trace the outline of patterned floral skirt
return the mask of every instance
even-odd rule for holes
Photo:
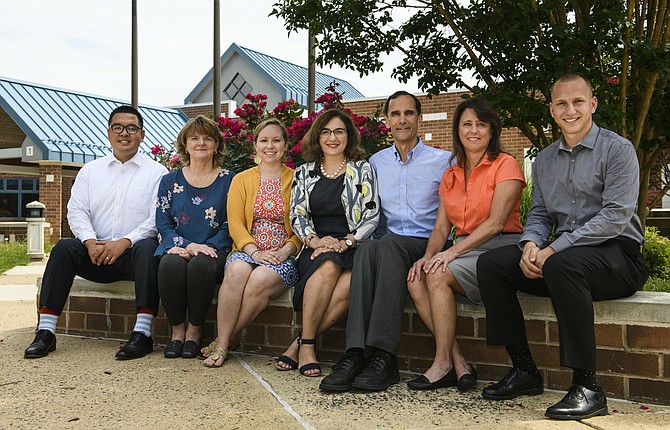
[[[261,266],[269,268],[277,272],[283,281],[287,289],[294,287],[298,279],[298,272],[295,258],[291,256],[285,261],[278,265],[273,265],[261,263],[254,260],[246,253],[239,251],[234,251],[228,258],[226,262],[226,268],[233,261],[240,260],[255,266]]]

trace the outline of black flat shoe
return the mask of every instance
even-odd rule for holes
[[[181,357],[186,359],[197,358],[200,352],[200,346],[194,340],[188,340],[184,343],[182,352]]]
[[[607,402],[606,397],[603,391],[594,391],[579,385],[573,385],[561,401],[550,407],[545,411],[545,416],[555,419],[570,420],[580,420],[608,414]]]
[[[116,358],[120,360],[127,360],[140,358],[153,351],[153,341],[152,337],[148,336],[141,332],[133,330],[127,343],[116,354]]]
[[[172,340],[169,344],[164,351],[164,357],[169,359],[172,358],[177,358],[182,356],[182,352],[184,345],[183,341],[177,340]]]
[[[457,386],[456,373],[453,366],[443,377],[431,383],[426,376],[422,375],[415,379],[407,382],[408,387],[413,390],[433,390],[441,388]]]
[[[51,331],[43,329],[44,330],[38,330],[32,343],[28,346],[24,352],[24,358],[39,358],[47,356],[51,352],[56,351],[56,337]]]
[[[464,392],[475,386],[476,386],[478,377],[476,370],[472,368],[471,373],[463,374],[458,380],[456,385],[459,392]]]
[[[505,377],[498,382],[483,389],[482,394],[483,398],[493,400],[508,400],[523,395],[538,395],[543,393],[543,381],[540,373],[537,369],[534,373],[529,373],[516,368],[512,368]]]

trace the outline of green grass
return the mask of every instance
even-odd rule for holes
[[[0,243],[0,274],[18,265],[26,265],[30,262],[30,258],[27,255],[27,245],[23,242],[8,242],[4,243]]]
[[[653,277],[650,277],[646,283],[643,289],[644,291],[648,291],[663,292],[670,293],[670,280]]]
[[[25,265],[29,264],[31,261],[27,254],[27,244],[24,242],[5,242],[0,244],[0,274],[1,274],[16,266]],[[54,245],[50,243],[45,243],[44,250],[45,254],[49,253]]]

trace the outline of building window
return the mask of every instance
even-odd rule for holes
[[[242,105],[244,103],[246,95],[254,90],[238,72],[223,91],[224,96],[231,100],[234,100],[238,105]]]
[[[39,199],[39,181],[36,179],[14,178],[0,178],[0,218],[24,218],[27,214],[26,204]]]

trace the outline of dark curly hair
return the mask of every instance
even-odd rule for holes
[[[213,138],[217,144],[217,147],[212,161],[214,166],[220,166],[224,160],[225,154],[225,145],[222,134],[214,121],[202,115],[200,115],[189,120],[180,131],[175,145],[180,159],[184,165],[190,165],[190,157],[186,150],[186,142],[189,137],[197,133],[209,136]]]
[[[337,108],[333,108],[325,111],[317,117],[303,138],[302,143],[302,157],[307,162],[314,162],[319,163],[323,156],[323,152],[320,143],[320,134],[328,122],[335,118],[339,118],[345,125],[347,133],[347,144],[344,151],[345,157],[352,161],[357,161],[364,158],[365,153],[360,144],[360,134],[349,115],[344,110]]]
[[[491,126],[491,138],[486,150],[490,160],[495,160],[502,151],[500,138],[502,131],[502,124],[499,115],[487,101],[480,98],[474,97],[462,101],[457,107],[454,113],[452,127],[453,149],[450,162],[455,159],[460,167],[464,167],[465,159],[466,159],[464,146],[460,139],[459,132],[459,124],[464,111],[468,109],[472,109],[479,120]]]

